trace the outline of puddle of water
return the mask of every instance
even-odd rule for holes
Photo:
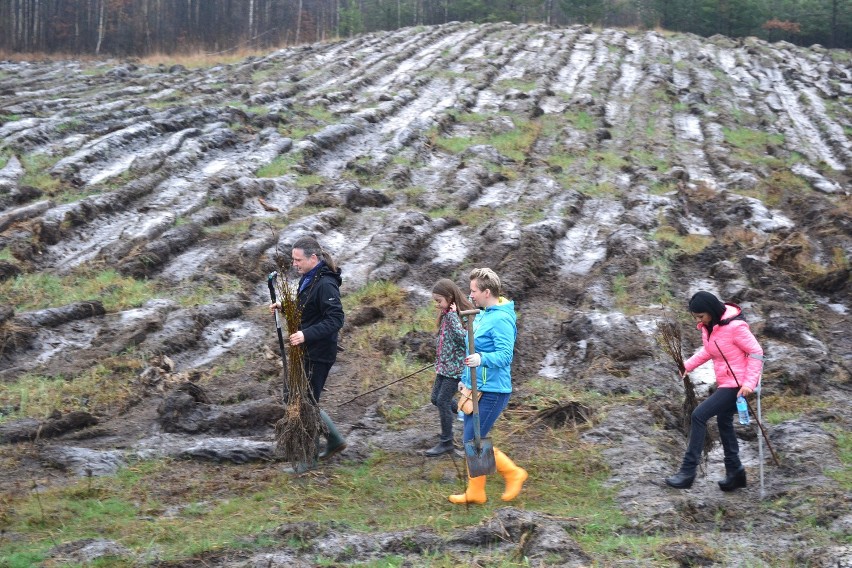
[[[619,202],[597,199],[587,200],[584,205],[581,219],[554,245],[554,254],[559,261],[561,274],[565,276],[587,275],[597,262],[606,257],[606,236],[624,211],[623,207]],[[608,231],[602,234],[603,230]]]
[[[777,211],[770,211],[759,199],[747,197],[742,197],[742,199],[749,203],[752,211],[752,215],[750,219],[745,220],[744,226],[749,227],[765,232],[774,232],[779,230],[792,228],[796,225],[792,220]]]
[[[558,379],[564,376],[565,372],[564,361],[564,353],[561,351],[553,350],[549,350],[546,354],[541,364],[541,366],[538,372],[538,376],[544,377],[550,379]]]
[[[432,257],[431,262],[439,265],[448,264],[457,265],[463,262],[467,256],[468,244],[468,240],[465,236],[462,227],[455,227],[435,235],[429,246],[429,253]]]
[[[205,328],[202,335],[201,343],[207,349],[193,358],[187,359],[185,355],[175,358],[175,370],[180,371],[198,368],[211,362],[227,353],[252,332],[256,335],[259,333],[250,322],[242,320],[230,320],[226,321],[215,321]]]
[[[508,204],[515,203],[520,199],[522,191],[520,191],[516,183],[510,184],[500,182],[487,187],[483,191],[479,197],[471,204],[471,208],[481,208],[483,207],[498,208]]]
[[[673,116],[673,120],[678,137],[682,139],[698,142],[704,142],[704,137],[701,130],[700,121],[698,117],[688,114],[678,113]]]
[[[92,185],[100,183],[106,180],[119,175],[127,170],[133,162],[135,158],[134,154],[129,154],[115,162],[108,165],[90,178],[86,183]]]

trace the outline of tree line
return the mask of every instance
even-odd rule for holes
[[[261,49],[352,36],[360,33],[458,21],[490,22],[507,21],[518,23],[541,22],[554,25],[585,24],[606,27],[661,28],[706,36],[721,34],[733,37],[756,36],[771,41],[784,40],[800,45],[820,44],[826,47],[852,48],[852,0],[0,0],[0,49],[7,52],[83,54],[129,56],[191,52],[221,53],[239,49]]]

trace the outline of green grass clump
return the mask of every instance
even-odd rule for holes
[[[109,356],[89,369],[73,377],[59,376],[43,376],[35,374],[26,374],[13,382],[0,384],[0,407],[16,409],[5,416],[0,416],[0,421],[22,417],[45,418],[57,410],[63,413],[81,410],[99,414],[125,409],[133,397],[132,382],[142,369],[142,362],[128,356]]]
[[[28,311],[63,306],[77,301],[100,300],[107,311],[115,311],[139,306],[155,296],[155,287],[153,283],[124,276],[111,268],[97,272],[83,271],[65,275],[42,273],[22,274],[15,278],[0,283],[0,297],[4,297],[18,311]]]
[[[300,542],[285,542],[266,531],[285,523],[308,521],[341,523],[355,530],[370,533],[418,528],[446,535],[460,527],[475,525],[506,505],[499,498],[504,482],[496,475],[488,477],[487,489],[490,499],[485,505],[467,508],[450,505],[445,496],[463,490],[452,460],[427,461],[403,454],[376,452],[366,462],[321,468],[316,475],[293,477],[280,473],[278,464],[184,464],[178,469],[168,460],[134,463],[114,476],[85,479],[66,487],[40,490],[15,500],[7,529],[19,536],[15,541],[0,541],[0,557],[39,561],[56,543],[94,537],[114,540],[140,556],[158,550],[163,561],[186,559],[200,553],[271,546],[299,546]],[[508,450],[532,474],[517,504],[524,508],[571,518],[577,524],[575,538],[592,551],[613,547],[608,541],[614,538],[627,523],[614,501],[615,489],[603,486],[609,473],[597,452],[564,437],[554,446],[523,458]],[[450,567],[452,552],[429,556]],[[632,537],[640,557],[649,538]]]
[[[842,466],[838,470],[830,469],[826,471],[827,475],[837,481],[846,492],[852,490],[852,434],[845,431],[839,431],[837,434],[838,455]]]
[[[59,157],[40,154],[32,154],[30,155],[21,156],[21,162],[25,171],[24,175],[21,180],[21,185],[30,186],[51,194],[57,190],[60,184],[60,180],[50,175],[49,171],[58,160]]]
[[[691,234],[681,235],[677,229],[667,225],[663,225],[654,231],[650,238],[656,241],[662,241],[668,243],[684,253],[691,254],[696,254],[702,251],[713,242],[713,238],[709,236]]]
[[[492,134],[483,134],[468,136],[454,136],[446,137],[440,136],[436,128],[428,134],[432,144],[452,154],[458,154],[473,146],[480,145],[490,145],[503,155],[515,161],[523,161],[530,151],[534,143],[537,139],[542,129],[542,123],[537,120],[530,120],[514,119],[515,128],[509,131]]]

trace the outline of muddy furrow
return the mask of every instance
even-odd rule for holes
[[[395,154],[421,137],[423,132],[439,122],[446,110],[460,107],[457,93],[464,93],[468,85],[464,80],[455,78],[446,79],[439,73],[465,53],[463,47],[481,41],[483,33],[472,34],[466,28],[461,35],[452,35],[425,47],[424,52],[411,59],[417,61],[418,69],[398,69],[353,97],[363,105],[370,105],[373,100],[390,99],[354,113],[353,118],[363,118],[367,123],[358,122],[363,128],[351,131],[352,136],[346,136],[346,144],[331,145],[321,158],[315,154],[312,161],[317,171],[328,177],[336,176],[347,168],[366,168],[365,173],[380,174]],[[461,49],[450,52],[450,58],[441,57],[441,53],[451,45]],[[383,95],[389,88],[398,94],[391,98]],[[354,162],[361,158],[367,159],[367,164],[359,165]]]
[[[398,31],[385,38],[392,43],[392,48],[378,46],[360,51],[362,58],[347,61],[348,66],[338,75],[323,73],[316,83],[304,91],[304,97],[308,99],[319,96],[327,92],[340,92],[345,93],[360,89],[374,82],[379,78],[390,72],[426,46],[451,33],[456,26],[450,24],[431,28],[427,31],[414,34]]]
[[[242,175],[252,175],[255,169],[270,161],[282,150],[289,147],[290,141],[276,134],[270,135],[264,144],[234,152],[238,140],[233,131],[223,125],[211,125],[192,137],[185,137],[178,150],[164,157],[161,167],[145,179],[148,183],[141,184],[132,182],[117,192],[88,198],[46,215],[46,222],[56,224],[76,218],[75,227],[45,253],[45,262],[53,263],[60,268],[69,268],[99,256],[115,262],[139,250],[135,248],[156,239],[169,230],[180,217],[194,214],[205,207],[213,189],[225,180]],[[175,251],[173,244],[159,248],[157,267]]]

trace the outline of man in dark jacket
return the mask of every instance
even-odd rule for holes
[[[306,236],[298,239],[292,245],[292,265],[301,276],[299,281],[297,299],[301,314],[300,330],[289,336],[289,343],[294,346],[304,344],[304,368],[310,384],[314,400],[318,403],[331,368],[336,360],[338,348],[338,333],[344,322],[344,314],[341,302],[339,287],[342,283],[341,272],[329,254],[325,252],[315,238]],[[327,445],[317,456],[321,459],[325,459],[345,449],[346,443],[325,411],[320,410],[320,414],[328,430]],[[271,306],[280,310],[280,304],[276,303]]]

